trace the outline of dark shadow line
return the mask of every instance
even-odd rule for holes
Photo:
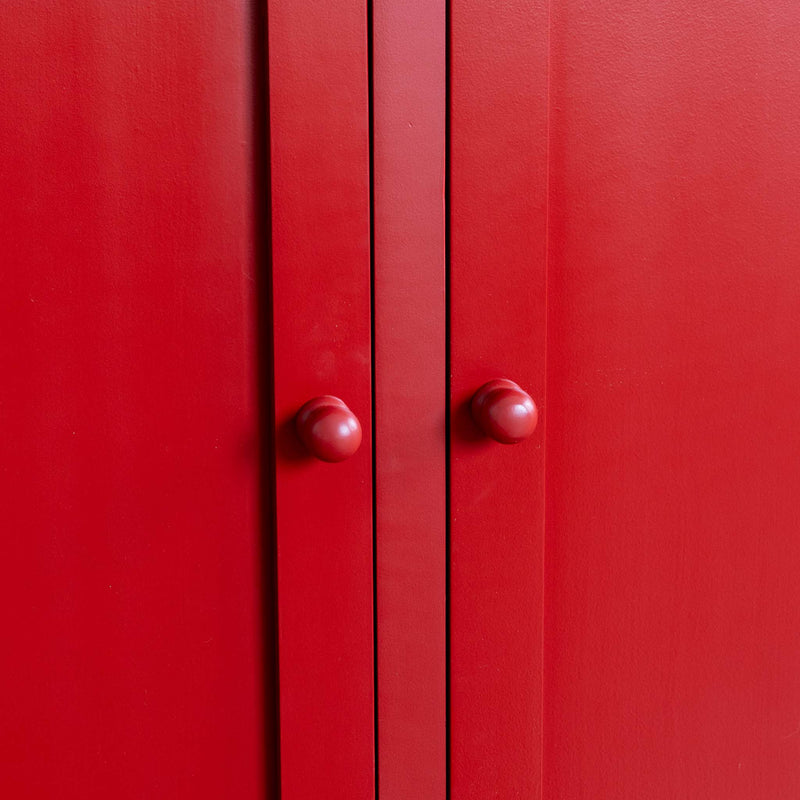
[[[379,796],[379,724],[378,691],[379,672],[378,657],[378,629],[377,616],[378,602],[377,569],[378,565],[377,552],[377,468],[376,403],[376,341],[375,318],[376,307],[375,286],[375,224],[374,127],[374,46],[373,1],[368,0],[367,5],[368,100],[369,154],[369,236],[370,258],[370,336],[371,370],[372,498],[372,546],[373,568],[372,582],[373,598],[373,698],[374,720],[373,725],[374,747],[374,795],[377,800]]]
[[[252,214],[256,296],[257,376],[259,419],[260,485],[260,520],[262,640],[263,675],[265,786],[268,800],[280,798],[280,727],[276,535],[277,529],[275,484],[276,470],[276,456],[274,390],[274,362],[270,166],[268,40],[267,0],[254,0],[250,12],[251,44],[251,88],[253,184]]]
[[[446,544],[445,606],[446,634],[445,652],[446,659],[446,798],[451,797],[451,634],[451,521],[452,517],[451,498],[451,439],[452,435],[451,404],[452,385],[451,380],[451,218],[451,108],[452,92],[451,88],[452,70],[452,3],[447,0],[445,14],[445,126],[444,209],[445,289],[445,315],[446,337],[445,364],[445,428],[446,450],[445,470],[446,486]]]

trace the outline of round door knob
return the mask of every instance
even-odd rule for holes
[[[309,452],[317,458],[327,462],[340,462],[352,456],[360,446],[362,439],[362,428],[357,418],[341,399],[328,395],[324,395],[313,399],[304,404],[295,416],[295,426],[300,439]]]
[[[473,396],[470,407],[472,416],[478,427],[488,436],[501,443],[508,444],[517,443],[529,437],[535,430],[538,419],[538,411],[531,397],[514,382],[506,379],[497,379],[484,384]]]

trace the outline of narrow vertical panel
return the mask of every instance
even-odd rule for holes
[[[268,39],[275,406],[277,440],[276,490],[281,779],[283,800],[317,800],[321,798],[368,798],[374,794],[373,688],[371,390],[367,17],[364,3],[351,0],[275,0],[268,4]],[[359,418],[365,435],[360,450],[347,461],[333,465],[315,460],[301,446],[294,432],[293,416],[306,401],[321,394],[339,396]]]
[[[0,797],[39,800],[176,798],[261,800],[265,796],[259,571],[259,418],[257,397],[250,17],[247,3],[115,2],[28,3],[15,0],[3,4],[0,107],[0,431],[0,630]]]
[[[597,3],[562,0],[553,4],[550,268],[548,286],[548,370],[545,797],[550,798],[783,800],[800,796],[800,335],[800,138],[800,6],[791,0],[640,3],[632,0]]]
[[[542,573],[544,459],[543,419],[530,440],[509,447],[481,437],[471,419],[468,406],[473,393],[488,380],[508,377],[530,393],[541,410],[544,402],[548,15],[547,2],[454,0],[451,5],[450,147],[451,459],[450,639],[451,775],[453,800],[496,798],[539,798],[541,789]]]
[[[376,0],[373,7],[374,257],[376,495],[377,665],[379,795],[384,800],[443,800],[446,796],[446,426],[446,356],[444,207],[445,95],[445,2]]]

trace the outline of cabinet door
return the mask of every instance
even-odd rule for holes
[[[635,3],[550,2],[549,134],[536,121],[540,86],[522,87],[536,72],[513,54],[533,56],[548,26],[543,6],[503,5],[475,31],[479,3],[453,3],[451,142],[452,355],[453,389],[451,624],[452,789],[454,798],[539,797],[570,800],[696,797],[787,800],[800,794],[800,536],[800,428],[796,419],[800,398],[800,224],[800,54],[798,5],[788,2]],[[548,141],[546,411],[532,440],[512,447],[474,442],[466,415],[459,431],[459,412],[474,386],[490,376],[524,380],[537,402],[542,356],[539,297],[543,238],[541,170],[515,177]],[[544,584],[539,566],[542,492],[545,499]],[[528,245],[509,252],[510,243],[528,235]],[[525,344],[513,350],[515,332]]]
[[[800,145],[800,6],[791,2],[691,2],[590,4],[560,0],[552,4],[551,59],[551,221],[548,278],[547,570],[545,600],[545,796],[549,798],[710,798],[786,800],[800,796],[800,432],[797,409],[800,402]]]
[[[252,201],[251,26],[247,3],[225,0],[214,3],[77,2],[64,4],[12,2],[3,6],[0,153],[2,261],[0,268],[0,421],[0,507],[3,513],[0,552],[0,674],[0,796],[11,798],[263,798],[265,745],[262,682],[257,380],[256,375],[254,208]]]
[[[275,526],[277,560],[280,770],[282,797],[288,800],[316,800],[320,798],[370,798],[374,793],[373,565],[371,423],[370,216],[367,16],[365,4],[351,0],[273,0],[268,5],[268,47],[272,286],[274,340]],[[322,395],[339,397],[358,419],[364,436],[359,450],[342,463],[327,463],[311,456],[296,436],[295,415],[306,402]]]
[[[451,357],[450,576],[450,770],[452,800],[537,797],[540,783],[542,650],[542,562],[545,468],[542,423],[528,440],[512,446],[490,440],[475,426],[470,413],[471,398],[482,385],[496,379],[512,380],[529,393],[543,410],[545,390],[545,286],[547,163],[547,10],[545,4],[516,0],[494,5],[476,0],[452,0],[450,34],[450,353]]]

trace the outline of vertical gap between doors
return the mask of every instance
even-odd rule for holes
[[[280,798],[280,733],[276,533],[277,527],[275,486],[274,397],[274,360],[271,219],[268,44],[266,0],[255,0],[250,7],[250,29],[252,141],[252,207],[251,211],[256,293],[255,311],[256,317],[257,386],[259,414],[260,480],[260,525],[262,634],[265,789],[269,798]]]
[[[542,432],[542,469],[543,473],[542,488],[542,529],[540,574],[541,586],[541,615],[540,624],[541,638],[540,651],[541,655],[540,748],[540,796],[544,798],[546,789],[545,778],[545,763],[546,753],[545,738],[547,734],[545,727],[547,719],[545,711],[546,693],[545,694],[547,661],[546,656],[546,633],[547,573],[546,568],[547,546],[547,424],[548,412],[547,391],[549,383],[548,378],[548,345],[549,313],[548,288],[550,263],[550,227],[551,119],[552,0],[548,0],[547,9],[547,33],[546,90],[545,95],[547,104],[545,133],[546,137],[545,194],[545,278],[544,294],[545,298],[544,366]]]
[[[376,393],[376,374],[375,279],[375,224],[374,201],[375,191],[374,168],[374,98],[373,1],[368,0],[367,5],[368,98],[369,154],[369,222],[370,264],[370,310],[371,386],[372,498],[372,526],[373,538],[372,542],[373,638],[373,698],[374,720],[373,726],[374,746],[374,795],[377,800],[379,796],[379,747],[378,670],[378,621],[377,552],[377,490]]]
[[[445,360],[445,431],[446,451],[445,468],[446,490],[445,508],[446,512],[445,541],[446,562],[445,573],[445,613],[446,627],[445,631],[446,695],[445,701],[446,719],[446,796],[449,800],[451,793],[451,615],[451,425],[451,260],[450,244],[451,212],[450,180],[451,158],[450,144],[451,118],[451,82],[452,72],[451,23],[452,9],[450,0],[446,0],[445,11],[445,131],[444,154],[444,234],[445,276],[445,323],[446,337]]]

